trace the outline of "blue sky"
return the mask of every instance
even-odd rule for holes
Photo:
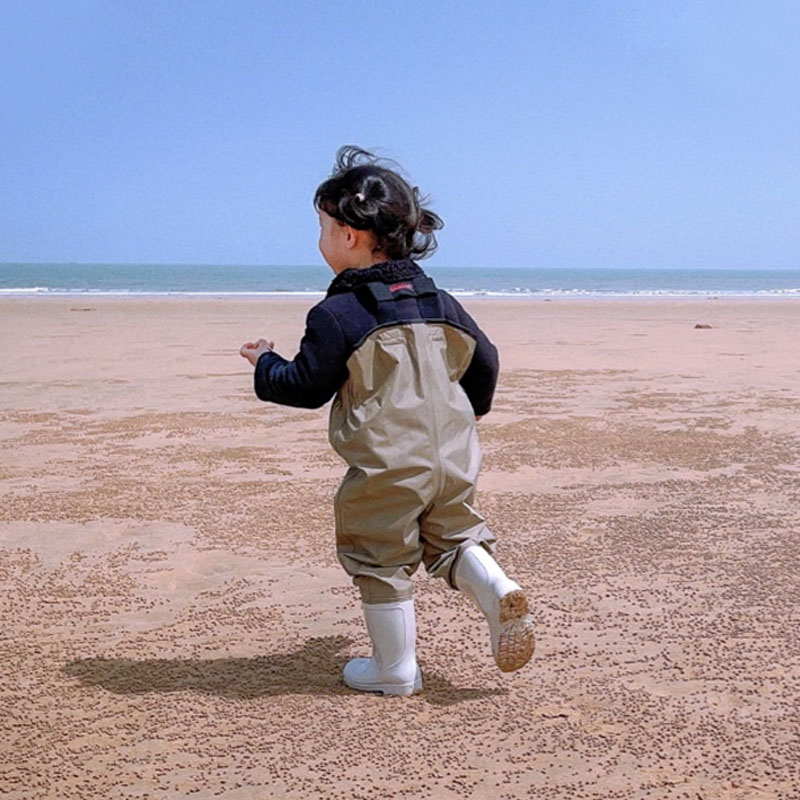
[[[697,0],[470,2],[316,2],[73,0],[62,2],[4,0],[0,7],[0,261],[319,264],[311,196],[328,174],[338,145],[354,142],[398,159],[446,222],[434,264],[455,266],[798,268],[800,258],[800,3]]]

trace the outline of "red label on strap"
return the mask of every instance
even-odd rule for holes
[[[399,291],[403,289],[412,289],[412,283],[408,282],[400,282],[402,283],[397,283],[389,286],[389,291],[394,292]]]

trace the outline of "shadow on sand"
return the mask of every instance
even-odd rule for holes
[[[295,652],[243,658],[189,659],[156,659],[84,658],[67,663],[62,671],[87,686],[96,686],[117,694],[142,694],[156,692],[195,691],[227,697],[245,699],[296,694],[355,695],[341,680],[342,669],[348,658],[339,652],[352,641],[344,636],[313,637]],[[426,672],[423,664],[424,691],[421,697],[431,704],[447,706],[465,701],[507,694],[504,689],[473,689],[456,687],[445,678]]]

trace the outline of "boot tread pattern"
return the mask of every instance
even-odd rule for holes
[[[510,592],[500,599],[500,616],[501,630],[497,647],[496,662],[501,671],[508,672],[517,670],[524,666],[531,658],[535,647],[534,626],[529,614],[529,608],[524,592],[520,590]]]

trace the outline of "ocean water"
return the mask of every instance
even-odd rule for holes
[[[800,270],[683,270],[619,269],[557,269],[500,267],[486,268],[428,267],[427,271],[440,287],[461,296],[532,297],[668,297],[682,296],[800,297]],[[0,296],[41,295],[205,295],[216,296],[259,295],[298,296],[323,294],[333,276],[327,266],[252,266],[101,264],[47,264],[1,263],[0,268]]]

